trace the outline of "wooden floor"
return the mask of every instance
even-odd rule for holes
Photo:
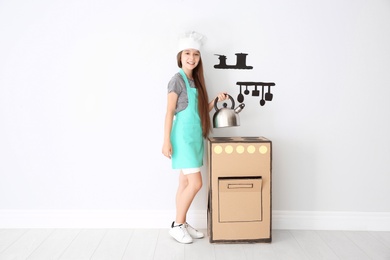
[[[367,259],[390,259],[390,232],[331,231],[278,230],[272,230],[273,243],[239,244],[210,244],[207,238],[196,240],[191,244],[185,245],[177,243],[168,234],[168,229],[0,229],[0,260],[30,259],[49,260],[59,259],[64,260],[103,259],[108,260],[125,259],[146,260],[150,259],[183,260],[191,259],[196,260],[207,260],[211,259],[226,260],[233,259],[237,260],[252,259],[261,260],[272,259],[283,260],[324,259],[328,260],[335,259],[350,260]]]

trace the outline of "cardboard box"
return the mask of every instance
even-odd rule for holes
[[[211,243],[218,242],[222,243],[265,242],[271,242],[271,191],[272,145],[271,141],[263,137],[213,137],[208,139],[208,170],[209,176],[208,189],[209,193],[208,198],[208,233]]]

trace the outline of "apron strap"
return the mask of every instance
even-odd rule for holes
[[[189,86],[190,88],[190,85],[187,77],[183,70],[183,69],[180,68],[180,71],[179,71],[185,82],[185,83],[187,90]]]

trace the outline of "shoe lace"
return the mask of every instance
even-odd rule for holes
[[[187,225],[186,224],[183,224],[179,225],[179,227],[182,231],[184,236],[185,235],[188,234],[189,235],[188,231],[187,230]]]
[[[199,231],[187,223],[185,224],[187,231],[187,232],[198,233]]]

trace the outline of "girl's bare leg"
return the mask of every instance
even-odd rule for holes
[[[202,177],[200,172],[184,175],[181,171],[179,178],[179,185],[176,196],[176,223],[186,223],[186,218],[187,212],[195,196],[202,186]]]

